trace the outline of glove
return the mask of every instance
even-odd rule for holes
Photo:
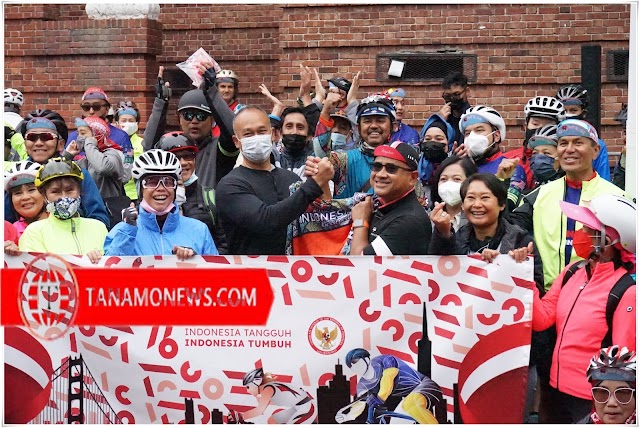
[[[78,136],[76,140],[76,144],[77,148],[81,153],[84,149],[85,141],[86,141],[86,137],[84,136]]]
[[[123,209],[121,213],[122,217],[122,221],[123,221],[128,224],[134,226],[137,224],[138,212],[136,208],[130,206],[130,207]]]
[[[203,76],[205,85],[205,90],[207,90],[213,86],[215,85],[216,75],[215,69],[211,68],[206,70]]]
[[[377,394],[370,394],[367,398],[366,402],[368,406],[368,411],[367,424],[371,424],[375,423],[375,409],[384,402],[379,398]]]
[[[159,77],[158,76],[157,83],[157,98],[161,99],[168,102],[171,97],[172,93],[172,88],[171,90],[170,86],[165,85],[165,82],[163,78]]]

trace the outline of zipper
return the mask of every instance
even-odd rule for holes
[[[76,244],[78,252],[77,254],[81,256],[83,255],[80,243],[77,236],[76,231],[75,223],[73,219],[70,219],[71,223],[71,229],[72,235]]]
[[[563,326],[561,334],[558,341],[558,346],[556,356],[558,364],[557,365],[557,389],[560,390],[560,381],[559,377],[560,371],[560,361],[559,356],[563,338],[566,327],[568,323],[573,310],[582,292],[586,287],[590,279],[589,274],[586,281],[580,286],[579,293],[578,293],[568,314],[565,322]]]
[[[564,240],[562,238],[564,225],[563,224],[563,214],[561,210],[560,217],[560,243],[558,255],[559,260],[558,263],[558,272],[562,272],[563,268],[564,268],[563,263],[563,255],[565,251],[566,245],[566,232]],[[567,185],[565,180],[565,188],[562,201],[564,201],[566,197],[566,187]],[[565,265],[566,267],[566,262]]]

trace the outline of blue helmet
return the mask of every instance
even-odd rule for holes
[[[363,358],[370,358],[370,353],[366,350],[362,348],[356,348],[351,350],[346,354],[345,361],[348,367],[351,368],[354,363]]]

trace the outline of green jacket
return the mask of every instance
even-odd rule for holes
[[[144,151],[143,146],[143,138],[136,134],[130,135],[130,138],[134,152],[134,160],[138,158]],[[135,183],[132,177],[124,186],[126,196],[135,201],[138,197],[136,188]]]
[[[567,218],[561,211],[559,202],[564,200],[566,188],[566,176],[539,187],[524,197],[519,207],[509,214],[508,221],[523,228],[533,235],[535,244],[539,252],[543,265],[545,290],[549,289],[556,278],[568,263],[565,260],[565,249]],[[590,181],[583,181],[580,199],[580,205],[584,205],[596,196],[606,194],[621,195],[628,198],[623,190],[598,175]],[[570,262],[581,260],[573,249]]]
[[[103,250],[104,242],[108,232],[106,226],[99,220],[77,217],[67,220],[61,220],[50,214],[47,219],[40,220],[32,223],[26,228],[19,241],[19,250],[30,252],[47,252],[57,254],[65,254],[84,255],[92,250]]]

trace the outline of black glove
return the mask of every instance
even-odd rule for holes
[[[165,82],[163,78],[159,77],[158,76],[157,83],[157,98],[162,99],[168,102],[171,97],[172,93],[172,89],[168,86],[165,85]]]
[[[207,90],[208,91],[211,87],[215,85],[216,76],[216,72],[214,68],[211,68],[206,70],[203,76],[205,85],[205,90]]]
[[[123,221],[128,224],[134,226],[136,226],[137,223],[138,213],[137,209],[134,207],[129,207],[124,209],[123,209],[121,213],[122,217],[122,221]]]

